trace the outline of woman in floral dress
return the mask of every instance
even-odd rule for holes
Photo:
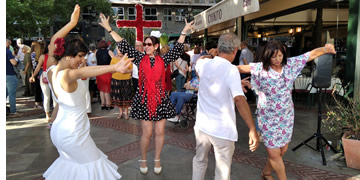
[[[327,44],[323,47],[315,49],[302,55],[296,57],[286,58],[286,53],[283,44],[278,41],[270,41],[265,46],[265,50],[261,58],[261,63],[251,63],[248,65],[239,65],[238,68],[241,73],[251,73],[251,83],[259,97],[257,106],[258,110],[257,116],[259,121],[259,127],[264,140],[268,155],[267,161],[262,173],[263,179],[272,179],[271,174],[273,169],[280,180],[286,179],[285,167],[282,158],[288,148],[288,144],[291,140],[294,122],[294,107],[291,94],[293,84],[298,75],[300,74],[306,63],[326,53],[336,53],[333,44]]]
[[[166,119],[175,117],[175,111],[168,96],[165,92],[165,70],[170,63],[175,61],[180,56],[183,51],[184,46],[183,43],[187,33],[192,27],[193,22],[188,23],[185,19],[185,26],[178,40],[173,49],[163,55],[159,56],[160,43],[158,38],[152,36],[145,38],[144,43],[145,54],[136,50],[135,48],[130,46],[127,41],[120,36],[113,30],[109,24],[109,17],[105,17],[101,12],[100,17],[101,22],[99,24],[107,30],[116,42],[119,49],[123,54],[128,53],[128,57],[135,58],[133,62],[139,69],[139,85],[132,103],[130,117],[136,120],[141,120],[142,134],[140,142],[141,156],[140,172],[144,174],[148,173],[147,160],[147,151],[153,131],[153,124],[155,124],[155,145],[154,174],[160,174],[162,170],[160,163],[160,155],[164,142],[164,132]]]

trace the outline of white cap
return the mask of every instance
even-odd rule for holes
[[[150,36],[155,36],[153,37],[160,38],[161,36],[161,35],[160,31],[151,31]]]

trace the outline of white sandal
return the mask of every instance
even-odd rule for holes
[[[141,167],[140,168],[140,172],[143,174],[147,174],[148,172],[148,167],[143,167],[145,168]],[[146,164],[147,160],[137,160],[140,162],[145,162]]]
[[[158,175],[159,174],[162,172],[162,167],[161,166],[159,167],[154,167],[154,173]],[[160,159],[156,160],[153,161],[155,162],[160,162]]]

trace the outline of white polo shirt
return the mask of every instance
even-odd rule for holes
[[[237,141],[238,135],[236,125],[236,120],[234,98],[237,96],[244,96],[241,84],[240,74],[236,66],[232,65],[229,61],[223,58],[217,56],[212,59],[199,59],[196,64],[195,68],[199,75],[200,79],[198,95],[196,119],[195,127],[194,127],[207,134],[215,137],[232,141]]]

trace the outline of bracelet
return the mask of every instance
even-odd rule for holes
[[[108,31],[109,34],[114,31],[112,29]]]
[[[181,32],[181,36],[182,35],[186,36],[187,34],[188,33]]]

